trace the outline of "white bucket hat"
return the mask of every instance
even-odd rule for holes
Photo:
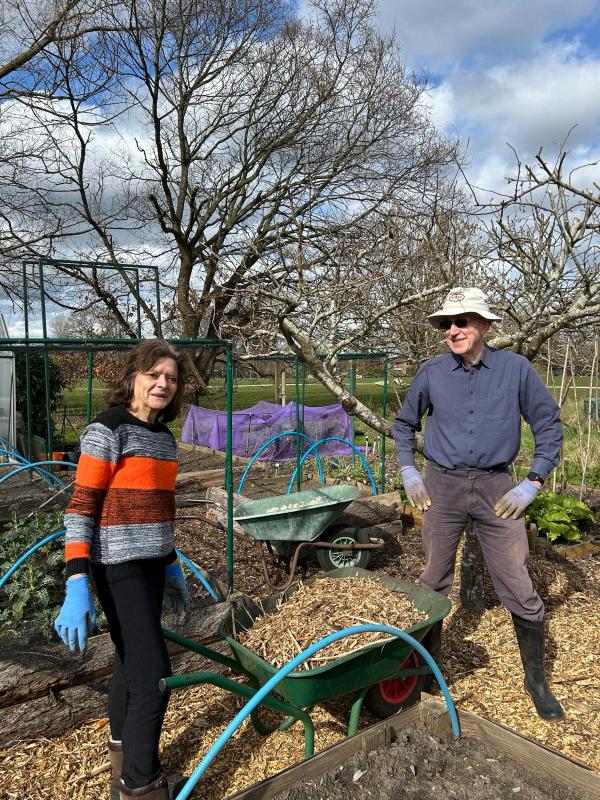
[[[454,317],[468,313],[476,314],[487,320],[493,321],[502,319],[490,311],[488,300],[484,292],[478,288],[472,287],[456,287],[451,289],[445,299],[442,309],[432,314],[428,315],[427,319],[436,327],[439,319],[449,317]]]

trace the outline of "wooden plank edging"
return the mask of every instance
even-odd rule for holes
[[[359,752],[368,752],[390,743],[396,729],[395,724],[391,724],[394,717],[376,724],[350,738],[345,739],[286,769],[277,774],[225,799],[226,800],[268,800],[299,783],[321,776],[325,772],[343,763]],[[396,716],[403,719],[402,727],[406,727],[421,720],[417,704]]]
[[[390,744],[400,731],[416,723],[422,723],[433,733],[441,735],[451,732],[450,722],[445,703],[424,693],[421,702],[334,745],[242,791],[230,796],[225,800],[268,800],[302,782],[320,777],[326,772],[343,764],[358,752],[368,752]],[[589,800],[600,800],[600,777],[586,765],[551,748],[536,742],[503,726],[468,711],[458,711],[462,737],[484,741],[530,771],[548,776],[567,788],[576,789]]]
[[[594,772],[586,765],[548,746],[534,741],[503,726],[483,718],[471,712],[464,711],[459,714],[462,735],[468,738],[475,738],[485,741],[505,754],[514,762],[518,763],[532,772],[540,773],[553,779],[568,788],[577,789],[589,800],[600,800],[600,776]]]

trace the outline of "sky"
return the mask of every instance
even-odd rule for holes
[[[467,175],[471,184],[479,188],[478,199],[484,201],[507,186],[506,177],[515,172],[515,158],[509,144],[517,151],[522,161],[531,162],[541,146],[550,159],[567,136],[572,163],[581,164],[600,160],[600,0],[378,0],[375,17],[383,33],[394,33],[408,68],[429,75],[431,114],[439,129],[458,136],[467,149]],[[600,168],[594,167],[584,172],[585,181],[600,180]],[[12,335],[23,331],[10,320]],[[306,0],[299,0],[300,13]]]
[[[515,163],[514,155],[507,145],[514,147],[523,161],[530,162],[541,147],[549,157],[566,137],[573,162],[583,163],[600,159],[600,2],[596,0],[379,0],[378,16],[381,31],[388,33],[394,30],[408,67],[428,74],[431,86],[430,97],[433,118],[440,129],[457,134],[463,143],[467,144],[468,175],[470,182],[485,189],[501,190]]]

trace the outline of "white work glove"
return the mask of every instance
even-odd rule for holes
[[[495,505],[496,515],[504,519],[510,518],[517,519],[533,501],[542,487],[526,478],[522,482],[515,486],[499,499]]]
[[[426,511],[431,503],[423,478],[416,467],[410,466],[401,467],[401,474],[404,487],[410,504],[422,511]]]

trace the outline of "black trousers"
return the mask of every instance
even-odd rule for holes
[[[160,773],[158,750],[161,729],[169,698],[167,693],[160,692],[158,686],[159,678],[171,676],[171,666],[162,631],[160,618],[164,589],[164,559],[147,559],[112,565],[92,564],[92,576],[96,592],[109,624],[111,638],[115,645],[114,671],[109,691],[108,707],[111,735],[112,739],[122,741],[123,753],[123,765],[122,778],[128,788],[138,788],[152,782]]]

